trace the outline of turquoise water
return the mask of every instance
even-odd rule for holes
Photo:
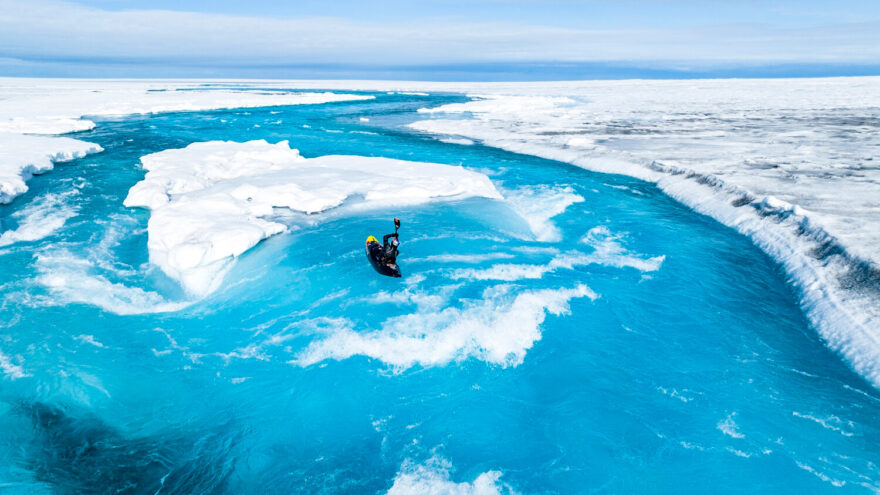
[[[485,147],[443,143],[405,130],[418,108],[464,100],[456,95],[411,96],[377,93],[375,101],[99,119],[97,129],[75,136],[104,146],[105,152],[66,164],[29,182],[30,192],[0,209],[1,229],[20,228],[31,210],[45,204],[70,213],[65,225],[43,239],[0,247],[0,365],[0,487],[11,493],[384,493],[413,466],[422,466],[421,490],[447,476],[454,483],[472,482],[484,472],[501,471],[498,484],[519,493],[639,492],[652,493],[876,492],[880,486],[880,394],[827,350],[806,321],[779,267],[741,235],[664,197],[654,186],[630,178],[596,174],[563,164]],[[176,312],[142,313],[185,298],[177,285],[148,263],[146,227],[150,212],[121,205],[130,187],[143,177],[137,161],[143,155],[201,140],[287,140],[306,157],[334,154],[378,156],[461,165],[486,173],[512,202],[472,199],[348,215],[287,216],[292,231],[269,239],[239,258],[217,292]],[[363,256],[363,238],[389,232],[393,215],[401,217],[401,280],[377,276]],[[603,244],[619,247],[611,256],[543,273],[539,278],[486,279],[477,275],[499,264],[545,266],[568,255],[596,255]],[[466,330],[480,325],[501,330],[490,344],[536,330],[538,339],[519,354],[495,359]],[[460,348],[432,362],[424,349],[394,332],[403,326],[423,328],[424,336],[465,328],[448,339]],[[539,241],[516,208],[546,213],[561,193],[583,197],[541,225],[554,233]],[[547,298],[584,284],[599,297],[568,297],[567,308],[518,312],[515,301]],[[371,353],[351,348],[350,332],[383,336],[385,345]],[[621,263],[620,255],[652,266]],[[327,358],[304,359],[316,348]]]

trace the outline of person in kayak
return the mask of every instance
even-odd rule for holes
[[[365,253],[370,263],[377,272],[383,275],[399,278],[401,275],[400,269],[396,263],[396,258],[398,254],[399,239],[397,231],[400,226],[400,222],[398,218],[394,218],[395,228],[395,233],[384,235],[382,245],[375,237],[371,235],[367,237],[365,245]]]
[[[382,250],[383,262],[388,265],[396,265],[396,258],[398,254],[399,241],[398,230],[400,226],[400,220],[394,217],[395,231],[396,232],[383,236],[383,243]]]

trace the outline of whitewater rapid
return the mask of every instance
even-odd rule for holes
[[[95,123],[82,116],[302,104],[366,99],[372,96],[330,93],[322,90],[373,90],[411,92],[460,91],[471,95],[472,101],[419,110],[425,118],[410,127],[445,142],[467,145],[475,142],[570,163],[598,172],[625,174],[655,183],[671,197],[742,232],[783,266],[801,296],[803,309],[830,347],[843,354],[855,369],[876,384],[880,384],[880,250],[880,168],[875,164],[880,141],[876,128],[880,103],[880,78],[839,78],[787,80],[619,81],[540,83],[419,83],[368,81],[262,81],[260,93],[247,91],[246,86],[164,82],[129,82],[2,79],[0,90],[0,202],[8,202],[28,189],[25,182],[33,174],[49,171],[54,163],[101,151],[100,146],[67,137],[44,136],[92,129]],[[518,214],[537,225],[549,225],[529,212],[526,200]],[[323,92],[291,93],[280,90],[290,86]],[[547,232],[534,232],[539,239],[554,239],[551,226]],[[7,232],[6,243],[18,234]],[[568,195],[568,204],[579,199]]]

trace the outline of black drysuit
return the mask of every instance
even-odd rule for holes
[[[393,243],[389,242],[389,238],[398,239],[398,235],[397,232],[383,236],[383,259],[384,263],[389,264],[396,264],[396,257],[398,253],[398,248]]]

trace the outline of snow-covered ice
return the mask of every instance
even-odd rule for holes
[[[486,175],[452,166],[372,157],[350,156],[327,156],[305,159],[285,141],[273,145],[261,140],[242,143],[217,141],[192,144],[183,149],[167,150],[142,157],[141,162],[148,172],[143,180],[132,187],[125,201],[125,205],[149,208],[152,212],[148,227],[150,260],[170,276],[180,281],[189,294],[202,297],[215,289],[230,261],[263,239],[286,230],[286,225],[272,219],[276,208],[285,208],[308,215],[341,206],[349,198],[358,197],[349,207],[357,209],[379,206],[412,205],[438,198],[453,199],[476,196],[497,199],[502,197]]]
[[[54,163],[67,161],[84,156],[89,153],[95,153],[103,150],[99,145],[65,137],[53,137],[24,135],[6,132],[0,132],[0,204],[8,203],[15,197],[27,191],[26,181],[33,175],[45,172],[52,169]]]
[[[104,116],[202,110],[325,103],[329,102],[368,99],[372,96],[320,92],[243,91],[230,88],[212,88],[196,83],[153,81],[149,82],[92,80],[13,79],[0,78],[0,204],[7,203],[17,196],[27,191],[26,181],[34,174],[50,170],[55,162],[67,161],[103,150],[98,145],[67,137],[52,137],[48,136],[91,130],[96,124],[83,116]]]
[[[326,92],[293,92],[276,90],[252,91],[247,88],[228,86],[216,87],[198,82],[160,81],[69,80],[0,78],[0,132],[12,132],[22,134],[61,134],[91,129],[96,125],[85,116],[106,116],[204,110],[326,103],[330,102],[373,99],[368,95],[341,94]]]

